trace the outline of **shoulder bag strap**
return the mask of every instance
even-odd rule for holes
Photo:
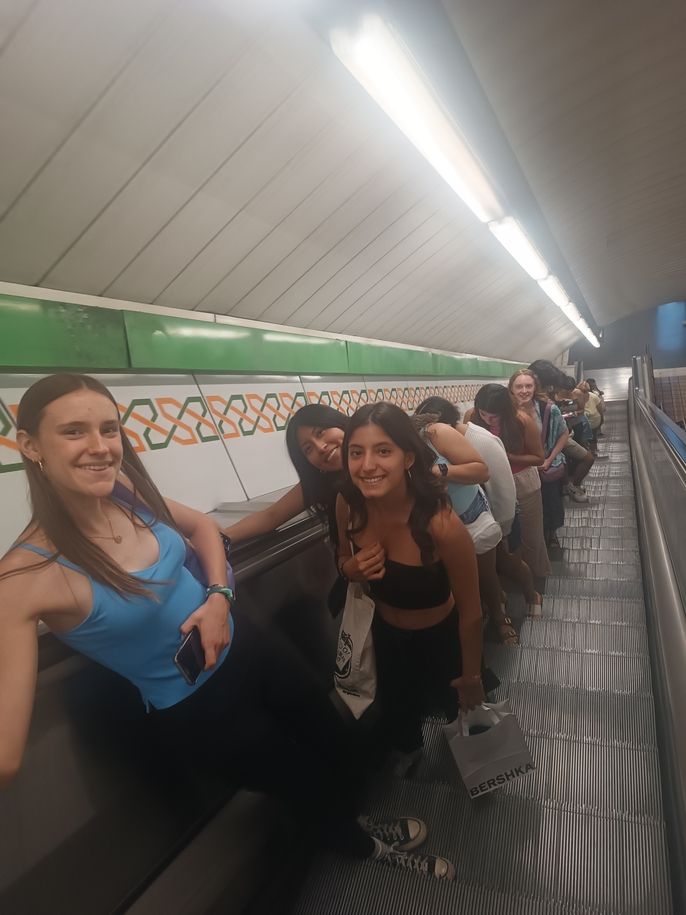
[[[550,417],[552,408],[550,402],[548,401],[545,406],[545,407],[542,419],[542,430],[541,435],[544,453],[547,445],[547,439]]]

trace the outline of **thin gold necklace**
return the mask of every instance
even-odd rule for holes
[[[124,538],[119,534],[115,534],[111,521],[107,513],[104,513],[110,529],[110,536],[104,535],[91,535],[91,539],[109,539],[114,541],[115,543],[120,544]]]

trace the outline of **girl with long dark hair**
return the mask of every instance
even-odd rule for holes
[[[441,422],[451,425],[468,440],[474,449],[480,453],[489,468],[489,479],[484,485],[494,517],[501,526],[503,538],[496,546],[496,568],[498,575],[506,576],[518,584],[528,605],[540,605],[541,597],[535,589],[532,572],[521,557],[521,529],[517,506],[514,477],[502,441],[486,429],[472,422],[460,422],[460,412],[455,405],[440,397],[433,397],[426,401],[427,409],[437,413]],[[501,613],[509,621],[506,612],[506,597],[503,591],[501,595]],[[488,608],[495,598],[494,593],[486,603]]]
[[[513,478],[501,441],[485,430],[473,425],[468,426],[459,423],[459,410],[444,398],[433,396],[418,406],[415,417],[420,420],[426,417],[432,422],[425,429],[431,437],[429,444],[439,453],[438,460],[443,460],[442,455],[453,440],[466,441],[468,436],[472,447],[480,454],[488,469],[489,479],[482,484],[488,493],[489,504],[478,492],[476,498],[481,498],[486,510],[475,517],[460,515],[473,541],[477,555],[481,599],[500,642],[513,647],[519,643],[518,635],[506,611],[497,570],[498,548],[511,529],[515,514],[515,491]],[[454,479],[454,468],[449,466],[445,475],[448,492],[454,509],[459,512],[456,504],[466,487]],[[498,537],[491,534],[494,526]],[[493,506],[489,503],[493,496]]]
[[[377,669],[377,693],[381,701],[386,742],[399,754],[397,772],[418,762],[422,747],[422,716],[438,707],[452,720],[461,708],[470,709],[485,700],[481,677],[482,627],[475,548],[463,524],[451,509],[442,478],[433,474],[434,454],[415,429],[409,416],[392,403],[378,403],[362,407],[351,419],[344,439],[343,460],[347,478],[337,504],[341,571],[347,578],[367,581],[376,606],[373,629]],[[362,570],[356,562],[355,553],[366,548],[376,550],[376,561]]]
[[[98,380],[82,375],[62,374],[46,377],[29,388],[19,404],[17,438],[28,480],[33,511],[30,523],[0,563],[0,787],[7,785],[19,769],[28,737],[37,675],[37,621],[42,620],[60,641],[128,679],[139,689],[163,752],[170,756],[185,753],[183,764],[225,775],[228,783],[265,789],[282,798],[296,814],[318,827],[323,842],[347,854],[412,868],[410,849],[422,842],[427,830],[421,821],[407,817],[391,825],[399,844],[384,844],[390,825],[366,822],[366,831],[354,817],[354,769],[345,728],[319,683],[283,645],[235,611],[224,551],[216,526],[206,515],[162,497],[122,431],[116,400]],[[197,678],[184,677],[174,662],[182,637],[198,629],[206,666]],[[185,567],[187,540],[192,544],[209,585],[204,584]],[[423,857],[434,876],[450,876],[451,866],[441,858]],[[273,745],[279,745],[278,759],[273,759]]]
[[[544,539],[540,476],[537,469],[545,460],[538,429],[532,418],[516,410],[508,389],[501,384],[491,383],[482,387],[477,393],[470,419],[500,438],[503,442],[514,477],[522,531],[522,557],[531,570],[534,576],[543,578],[550,574],[551,569]],[[529,616],[540,616],[542,600],[537,592],[535,603],[529,605]]]
[[[299,477],[298,484],[271,506],[261,511],[246,517],[224,529],[223,533],[236,542],[271,532],[307,509],[311,510],[329,525],[330,532],[335,533],[335,500],[342,477],[341,447],[349,419],[347,415],[324,404],[306,404],[291,417],[286,428],[286,445],[290,459]],[[264,482],[268,489],[268,479]]]

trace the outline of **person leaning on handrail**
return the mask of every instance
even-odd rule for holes
[[[6,787],[18,772],[27,743],[36,686],[38,659],[37,624],[41,619],[60,641],[132,682],[137,687],[149,711],[148,720],[163,753],[194,769],[226,776],[227,784],[261,788],[283,799],[298,818],[316,827],[324,844],[352,857],[376,859],[412,870],[414,849],[427,834],[421,819],[404,817],[389,824],[355,818],[360,781],[346,728],[320,684],[289,649],[235,610],[223,546],[216,525],[203,513],[162,497],[123,432],[115,398],[102,383],[86,375],[60,374],[40,379],[24,393],[17,412],[17,441],[28,480],[32,509],[31,521],[0,562],[0,785]],[[206,664],[196,680],[184,677],[174,661],[182,639],[197,626]],[[210,584],[206,586],[185,566],[189,541]],[[444,859],[430,858],[435,876],[451,876]]]

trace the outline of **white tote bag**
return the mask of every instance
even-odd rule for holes
[[[484,704],[466,713],[461,712],[455,720],[443,728],[450,748],[470,797],[475,798],[494,790],[534,770],[535,766],[516,717],[512,712],[508,701],[495,704]],[[480,732],[470,734],[470,728],[479,727]]]
[[[374,700],[376,693],[376,668],[372,632],[372,624],[375,608],[373,600],[365,594],[361,583],[349,582],[339,635],[334,678],[336,690],[355,718],[359,719],[363,713]]]

